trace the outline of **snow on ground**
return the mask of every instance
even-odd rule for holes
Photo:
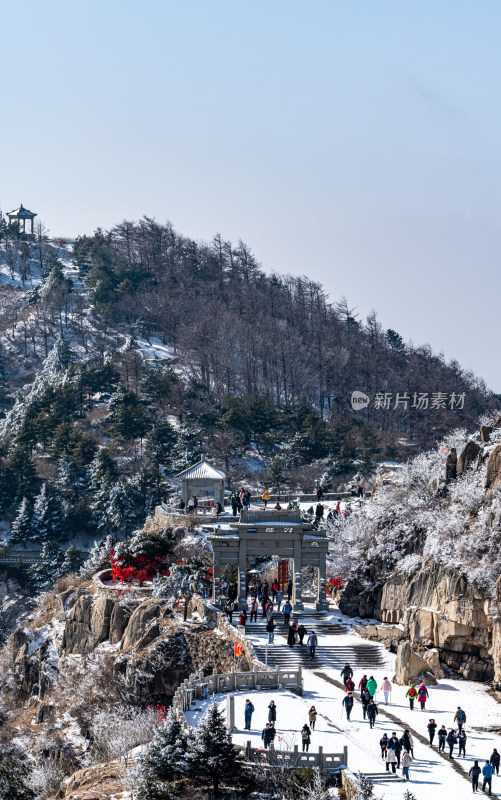
[[[151,337],[147,338],[139,336],[136,339],[138,346],[138,348],[146,361],[154,361],[172,359],[174,356],[174,347],[164,344],[159,337]]]
[[[342,752],[344,746],[348,746],[348,766],[354,772],[383,773],[385,768],[380,757],[379,741],[385,731],[390,737],[394,730],[399,738],[406,726],[427,738],[427,722],[433,717],[438,726],[454,727],[453,718],[459,704],[467,714],[466,732],[467,736],[466,757],[456,760],[467,772],[476,758],[481,764],[489,758],[495,746],[501,753],[501,734],[488,728],[501,728],[501,707],[482,684],[461,680],[441,680],[436,687],[428,687],[430,695],[426,711],[422,713],[418,704],[412,712],[405,697],[407,688],[394,685],[390,705],[385,707],[381,691],[375,693],[380,712],[373,730],[363,718],[361,704],[356,700],[350,723],[342,712],[344,691],[315,673],[321,673],[336,681],[340,680],[339,670],[319,667],[314,670],[303,669],[304,691],[302,698],[288,691],[244,691],[235,693],[235,722],[238,729],[233,735],[233,742],[244,745],[249,739],[253,747],[261,747],[261,733],[267,721],[267,710],[270,700],[274,699],[277,706],[277,728],[276,748],[291,750],[296,743],[301,751],[300,729],[307,720],[308,709],[315,704],[318,714],[316,730],[312,733],[310,750],[315,753],[321,744],[325,753]],[[471,795],[470,782],[454,769],[452,763],[437,754],[437,736],[433,748],[414,739],[415,760],[411,770],[411,781],[408,787],[418,800],[434,800],[438,798],[461,798]],[[385,800],[402,800],[406,783],[389,783],[375,787],[375,797],[384,796]],[[354,644],[363,640],[351,628],[346,634],[333,636],[319,635],[319,648],[328,641],[331,646]],[[392,679],[395,656],[382,648],[385,664],[384,668],[371,671],[380,686],[385,675]],[[250,731],[244,731],[243,706],[248,696],[256,707]],[[188,723],[196,725],[212,700],[208,698],[198,709],[187,714]],[[353,622],[336,609],[322,620]],[[501,777],[493,776],[493,796],[501,796]],[[288,647],[284,637],[275,634],[275,644],[269,647]],[[220,694],[215,697],[222,710],[226,708],[226,694]],[[251,636],[252,644],[263,643],[265,636]],[[364,672],[356,669],[354,679],[357,686]],[[384,716],[385,710],[398,719],[398,724]],[[307,628],[309,620],[302,620]]]

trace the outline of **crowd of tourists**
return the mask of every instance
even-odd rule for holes
[[[276,726],[277,720],[277,707],[273,699],[268,706],[268,720],[262,730],[261,737],[263,741],[263,746],[265,750],[274,749],[274,743],[277,732]],[[317,712],[314,705],[308,710],[308,720],[304,724],[300,732],[303,752],[308,752],[311,741],[312,732],[314,731],[317,717]],[[244,707],[244,729],[251,731],[252,717],[255,709],[250,699],[247,699]]]

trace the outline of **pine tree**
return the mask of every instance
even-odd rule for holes
[[[227,732],[223,714],[219,710],[217,704],[213,702],[206,716],[195,729],[190,730],[187,739],[187,750],[184,756],[178,763],[179,771],[186,776],[195,778],[208,785],[212,785],[215,800],[219,797],[219,787],[223,780],[228,784],[238,782],[242,777],[243,773],[242,758],[232,745]]]
[[[78,572],[82,565],[84,560],[82,551],[77,549],[73,544],[64,552],[64,559],[61,568],[61,573],[64,575],[72,574]]]
[[[115,543],[112,536],[108,535],[106,539],[96,542],[90,550],[87,558],[83,566],[83,571],[95,571],[103,568],[107,565],[109,565],[110,552],[114,547]]]
[[[61,574],[61,569],[64,559],[64,554],[60,550],[57,542],[53,541],[48,541],[43,544],[40,561],[29,569],[28,574],[31,582],[35,589],[39,591],[45,591],[51,588],[56,580]]]
[[[46,483],[44,483],[40,492],[35,501],[33,510],[32,525],[34,532],[37,541],[44,542],[63,538],[65,527],[65,511],[61,500],[59,496],[51,494],[48,489]]]
[[[170,780],[178,773],[177,764],[186,754],[186,742],[181,725],[174,715],[172,709],[170,709],[163,725],[155,734],[153,739],[148,746],[141,762],[144,773],[148,777],[156,779]]]
[[[356,800],[372,800],[373,797],[374,783],[362,773],[358,772],[356,776],[357,787],[357,791]]]
[[[282,459],[277,456],[272,461],[270,465],[269,474],[269,478],[272,486],[276,487],[277,490],[280,491],[280,487],[284,485],[285,479],[283,472],[283,463]]]
[[[10,543],[14,545],[22,544],[26,547],[26,543],[34,538],[34,533],[32,521],[33,512],[30,504],[26,497],[24,497],[19,507],[17,515],[13,523],[12,523]]]

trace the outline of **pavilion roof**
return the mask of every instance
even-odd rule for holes
[[[24,208],[22,203],[19,208],[10,212],[6,212],[8,217],[14,216],[22,218],[34,218],[37,214],[28,210],[28,209]]]
[[[201,460],[196,464],[177,474],[176,478],[185,479],[201,479],[218,480],[225,479],[227,476],[225,472],[215,467],[205,460]]]

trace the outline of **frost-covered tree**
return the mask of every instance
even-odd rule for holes
[[[63,538],[65,532],[64,527],[65,513],[61,500],[55,493],[51,493],[48,488],[47,483],[44,483],[34,503],[32,519],[32,526],[37,540],[43,543],[48,541]]]
[[[219,790],[223,780],[228,786],[239,782],[243,775],[242,756],[232,745],[227,731],[224,718],[216,703],[213,703],[197,728],[190,730],[187,739],[187,749],[184,757],[179,760],[178,765],[180,772],[185,775],[212,787],[215,800],[219,797]]]
[[[114,541],[113,536],[109,535],[104,539],[96,542],[90,550],[87,558],[82,567],[82,573],[94,572],[109,565],[110,552],[114,547]]]
[[[82,551],[77,549],[73,544],[64,552],[64,559],[61,566],[61,574],[66,575],[76,573],[82,566],[84,559]]]
[[[170,567],[170,575],[159,579],[156,584],[153,592],[154,596],[161,598],[177,598],[191,594],[197,591],[202,578],[207,572],[209,568],[209,564],[201,558],[194,558],[183,564],[175,564]]]
[[[17,545],[21,544],[26,546],[26,543],[34,538],[34,533],[32,521],[33,511],[30,503],[25,496],[19,507],[18,512],[14,521],[12,524],[10,544]]]
[[[26,763],[12,757],[7,757],[0,764],[0,797],[3,800],[35,800],[35,793],[28,784],[30,773],[30,768]]]
[[[141,763],[144,776],[151,779],[171,780],[179,771],[177,767],[178,761],[184,758],[186,750],[186,741],[181,724],[175,717],[171,708],[163,724],[157,731],[141,759]]]
[[[128,764],[130,752],[133,748],[151,741],[155,732],[157,717],[155,712],[124,706],[111,711],[98,711],[95,715],[92,722],[91,731],[97,746],[106,759],[118,758],[123,761],[126,769]]]
[[[39,562],[30,567],[28,574],[32,585],[37,591],[45,591],[51,588],[61,573],[61,569],[64,559],[64,553],[59,548],[57,541],[46,541],[43,546]]]

